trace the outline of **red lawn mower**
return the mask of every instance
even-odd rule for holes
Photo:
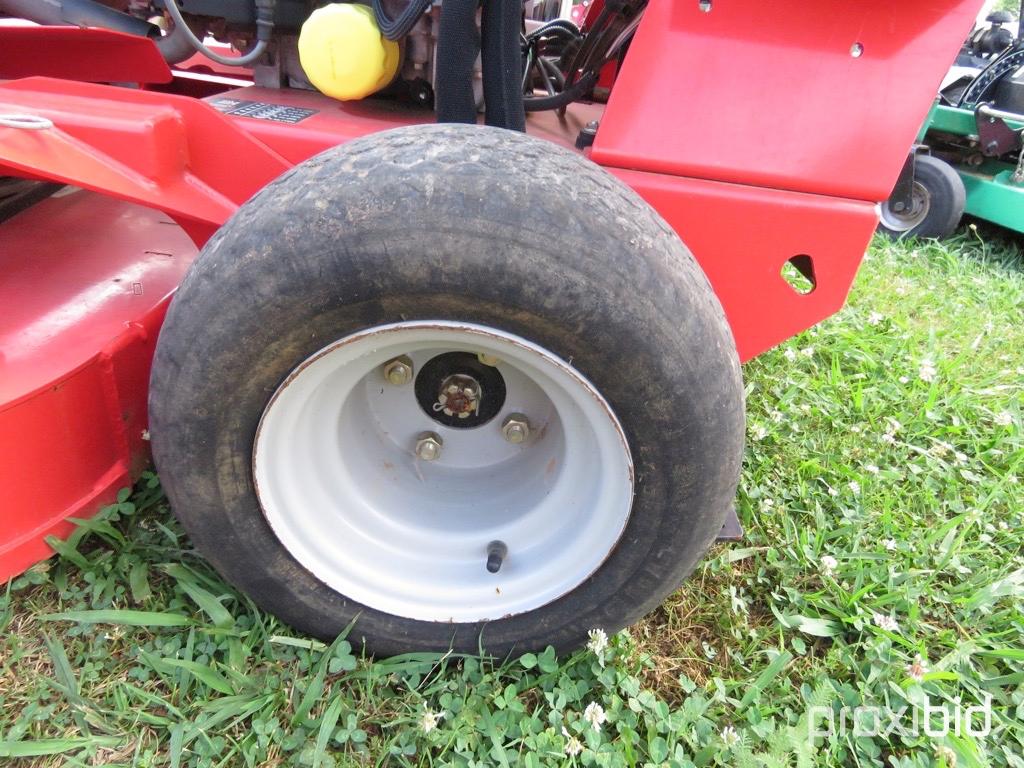
[[[45,538],[64,535],[136,478],[152,456],[172,505],[196,546],[231,583],[299,630],[330,638],[351,623],[371,651],[572,648],[595,626],[611,631],[637,620],[677,587],[716,538],[732,530],[744,424],[741,363],[839,310],[922,120],[980,2],[678,0],[593,2],[579,25],[523,0],[373,0],[367,5],[280,0],[1,1],[0,45],[0,577],[8,578],[51,554]]]

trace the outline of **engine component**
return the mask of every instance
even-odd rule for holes
[[[1024,115],[1024,68],[1011,75],[1004,76],[995,87],[994,96],[994,104],[998,109]]]
[[[592,24],[582,33],[570,22],[555,19],[522,38],[525,66],[522,83],[525,96],[526,112],[565,108],[570,103],[586,97],[597,82],[602,68],[608,63],[624,56],[646,8],[648,0],[619,0],[605,4]],[[544,90],[539,94],[535,92],[538,82]]]
[[[298,42],[300,62],[311,83],[320,91],[338,100],[350,100],[363,98],[381,89],[393,80],[398,70],[400,55],[398,43],[384,38],[371,9],[364,5],[336,3],[315,10],[303,25]]]
[[[972,108],[988,98],[996,85],[1006,76],[1024,66],[1024,45],[1010,49],[991,61],[989,65],[979,73],[963,92],[955,106],[963,108]]]
[[[1012,31],[1002,26],[1015,20],[1009,11],[1001,10],[989,14],[984,21],[991,26],[981,28],[972,34],[968,42],[968,46],[971,54],[983,59],[992,58],[996,56],[1012,45],[1014,41],[1014,35]]]
[[[565,90],[566,78],[562,69],[584,40],[584,35],[574,22],[564,19],[555,19],[529,32],[522,37],[522,46],[524,62],[522,85],[523,92],[529,102],[536,100],[535,91],[540,87],[548,97],[553,97]],[[526,111],[532,111],[532,104],[527,104]]]
[[[402,43],[403,51],[403,58],[400,71],[400,78],[408,87],[413,100],[424,106],[434,107],[434,94],[438,80],[437,69],[437,59],[441,12],[441,2],[435,2],[429,10],[421,16]],[[473,101],[479,110],[483,105],[483,92],[481,62],[480,57],[476,57],[472,70]]]
[[[199,37],[192,32],[177,5],[177,0],[164,0],[165,7],[175,23],[175,30],[184,36],[187,41],[192,44],[197,52],[218,63],[230,66],[244,66],[253,64],[261,58],[268,48],[273,33],[276,0],[255,0],[257,41],[251,49],[237,57],[225,57],[210,50]]]
[[[193,17],[205,17],[209,19],[216,19],[231,27],[237,28],[254,28],[257,18],[257,8],[254,0],[175,0],[182,12]],[[308,16],[314,3],[309,0],[276,0],[273,17],[275,29],[296,32]],[[165,0],[153,0],[152,5],[143,0],[131,0],[140,6],[147,5],[146,16],[165,7]]]

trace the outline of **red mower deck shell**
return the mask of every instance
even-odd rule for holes
[[[286,169],[323,149],[375,131],[433,120],[432,114],[380,99],[341,104],[313,92],[240,88],[197,99],[153,89],[196,93],[182,77],[167,86],[152,43],[102,30],[0,28],[0,113],[47,117],[54,127],[31,131],[0,126],[0,174],[54,180],[80,188],[48,199],[0,224],[0,579],[9,578],[52,553],[44,537],[68,533],[74,517],[87,517],[133,480],[149,460],[145,433],[148,368],[167,301],[196,252],[241,203]],[[602,121],[589,156],[636,190],[667,220],[697,257],[727,312],[742,359],[747,360],[840,309],[876,223],[876,203],[888,196],[940,82],[977,13],[978,0],[895,3],[880,0],[683,2],[651,2],[606,105],[572,105],[563,121],[551,112],[530,115],[528,132],[570,148],[588,120]],[[798,293],[780,274],[787,262],[797,256],[814,284],[809,293]],[[145,84],[143,90],[74,81],[103,80]],[[43,49],[76,53],[43,58],[32,52]],[[214,82],[204,92],[230,87]]]

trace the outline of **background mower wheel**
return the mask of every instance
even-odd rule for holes
[[[915,155],[914,160],[914,183],[909,207],[901,211],[894,211],[892,201],[888,200],[881,204],[879,230],[894,240],[908,237],[931,238],[945,238],[953,233],[961,220],[966,202],[966,192],[963,182],[955,169],[945,162],[929,155]]]
[[[173,300],[158,345],[151,382],[150,418],[155,458],[172,505],[200,551],[231,581],[266,609],[308,633],[331,638],[356,618],[353,638],[377,653],[449,649],[497,653],[579,645],[592,627],[615,631],[652,609],[688,575],[717,534],[735,493],[742,451],[742,383],[733,338],[707,280],[678,238],[641,198],[588,160],[547,143],[498,129],[441,125],[394,130],[350,142],[304,162],[253,197],[207,244]]]

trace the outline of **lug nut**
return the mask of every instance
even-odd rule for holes
[[[478,412],[481,398],[481,388],[479,383],[472,377],[460,374],[450,376],[442,383],[437,402],[432,406],[435,412],[441,411],[447,416],[465,419]]]
[[[530,432],[530,427],[527,418],[521,414],[512,414],[504,422],[502,428],[502,434],[507,441],[513,444],[519,444],[524,442],[528,439]]]
[[[439,458],[441,454],[443,443],[442,438],[435,433],[431,432],[421,433],[417,441],[415,451],[418,458],[424,461],[433,461]]]
[[[385,364],[383,371],[385,377],[389,383],[395,386],[401,386],[411,382],[413,375],[413,364],[410,358],[403,356],[391,360]]]

